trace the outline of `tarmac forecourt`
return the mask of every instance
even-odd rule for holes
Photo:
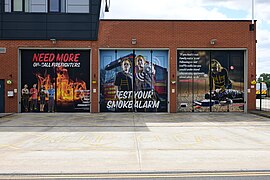
[[[190,177],[219,176],[269,176],[270,162],[270,119],[252,114],[238,113],[179,113],[175,114],[161,113],[99,113],[95,114],[83,113],[25,113],[23,114],[14,114],[0,118],[0,149],[1,153],[0,166],[0,178],[4,179],[10,176],[20,178],[66,178],[70,177],[77,178],[103,178],[111,176],[117,178],[149,177],[154,178],[161,175],[167,177]]]
[[[189,178],[212,177],[262,177],[260,176],[270,177],[270,171],[232,171],[230,172],[222,171],[220,172],[162,172],[156,173],[151,172],[129,173],[108,173],[76,174],[0,174],[0,179],[19,179],[17,178],[24,179],[87,179],[128,179],[151,178]]]

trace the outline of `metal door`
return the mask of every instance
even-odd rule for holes
[[[168,112],[168,50],[133,50],[100,50],[100,111],[103,112]]]
[[[178,70],[177,93],[177,112],[218,112],[241,111],[245,110],[244,109],[244,52],[235,50],[221,50],[217,51],[199,50],[178,50],[177,55]]]
[[[22,70],[21,81],[23,87],[26,83],[30,91],[33,84],[37,84],[38,91],[40,91],[42,84],[46,90],[50,90],[51,84],[55,90],[54,99],[49,100],[49,95],[48,93],[45,102],[45,111],[52,111],[51,108],[53,108],[53,111],[62,112],[90,112],[90,51],[88,50],[72,50],[68,49],[64,50],[54,49],[35,49],[31,50],[21,50],[22,65],[21,72]],[[40,96],[38,96],[38,104],[40,104]],[[39,110],[35,111],[38,112]]]

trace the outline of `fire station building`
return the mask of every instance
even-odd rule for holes
[[[34,113],[47,112],[86,112],[90,113],[105,112],[233,112],[246,112],[256,109],[255,86],[252,81],[256,79],[256,27],[250,20],[121,20],[117,19],[109,20],[100,19],[101,0],[66,0],[56,1],[44,0],[20,1],[6,0],[0,2],[0,112],[30,112]]]

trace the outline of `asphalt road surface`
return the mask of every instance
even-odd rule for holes
[[[92,179],[105,180],[109,179],[130,180],[139,179],[144,180],[155,179],[160,180],[164,179],[169,180],[173,180],[177,179],[184,180],[270,180],[270,171],[262,171],[246,172],[242,171],[238,172],[233,172],[192,172],[184,173],[186,172],[180,173],[142,173],[125,173],[91,174],[9,174],[11,175],[5,174],[0,175],[0,179],[64,179],[70,179],[74,180],[81,179]]]

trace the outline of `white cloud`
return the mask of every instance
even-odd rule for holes
[[[226,15],[218,12],[216,8],[209,10],[208,11],[206,7],[200,6],[202,0],[192,0],[188,1],[170,0],[166,1],[152,0],[139,0],[133,1],[129,0],[123,1],[125,0],[112,0],[110,13],[104,15],[106,19],[227,19]]]
[[[252,16],[252,0],[180,0],[166,0],[168,1],[160,0],[111,0],[110,12],[105,14],[105,19],[176,19],[180,20],[191,19],[196,20],[200,19],[207,20],[222,20],[231,19],[232,15],[230,14],[226,14],[226,9],[237,10],[245,12],[246,16],[240,19],[246,19],[251,20]],[[270,0],[255,0],[255,18],[257,21],[257,37],[258,41],[257,48],[257,73],[270,72],[270,55],[268,55],[268,51],[270,48],[270,29],[266,29],[266,27],[270,27]],[[223,13],[218,11],[223,8]]]
[[[270,31],[268,30],[266,30],[260,29],[259,33],[257,33],[258,44],[257,45],[257,73],[258,75],[264,73],[270,73],[270,55],[269,51],[270,47]]]
[[[270,1],[266,4],[267,3],[257,4],[256,7],[256,17],[255,15],[256,19],[258,19],[259,20],[267,23],[270,24],[270,15],[269,11],[270,7]]]
[[[258,35],[257,33],[258,47],[262,48],[267,46],[270,47],[270,31],[266,30],[260,29],[260,33]]]
[[[229,8],[227,9],[242,10],[246,10],[250,9],[251,12],[252,2],[252,0],[203,0],[202,2],[203,4],[215,6]]]
[[[258,42],[257,47],[257,73],[258,75],[264,73],[270,73],[270,52],[269,54],[270,46],[270,28],[269,30],[270,24],[270,13],[266,10],[270,9],[270,2],[267,3],[269,4],[258,4],[256,7],[257,11],[256,12],[256,19],[258,19],[257,24],[257,38]]]

